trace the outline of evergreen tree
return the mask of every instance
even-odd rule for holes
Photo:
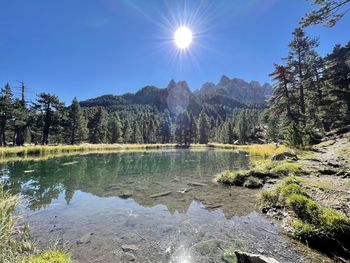
[[[169,111],[167,109],[164,111],[164,115],[162,121],[161,129],[162,139],[162,143],[169,143],[171,140],[172,135],[171,134],[171,119]]]
[[[143,139],[142,134],[141,132],[139,123],[136,121],[134,121],[133,128],[132,138],[131,139],[132,143],[136,143],[139,144],[143,143]]]
[[[187,111],[180,113],[177,115],[176,124],[175,138],[177,143],[179,144],[183,144],[188,145],[191,143],[191,138],[190,123],[190,119],[189,115]]]
[[[199,116],[199,125],[198,123],[199,129],[199,143],[202,144],[207,144],[209,140],[209,128],[210,130],[208,118],[204,111],[201,111],[200,115]]]
[[[37,97],[37,99],[34,108],[40,112],[41,112],[42,118],[42,138],[41,142],[43,145],[47,145],[49,141],[49,137],[50,129],[52,125],[60,116],[60,111],[64,105],[62,102],[60,102],[57,96],[49,94],[50,93],[40,93]]]
[[[247,142],[248,138],[248,128],[246,116],[246,111],[242,110],[239,115],[238,126],[238,136],[240,144],[243,144]]]
[[[132,143],[132,128],[128,119],[126,119],[124,126],[123,134],[124,142],[125,143]]]
[[[75,96],[69,109],[69,121],[70,127],[69,125],[70,137],[70,144],[75,144],[80,143],[86,140],[88,134],[87,125],[86,121],[84,117],[83,112],[77,99]]]
[[[13,96],[11,88],[9,84],[6,84],[4,88],[1,89],[0,94],[0,146],[6,146],[7,141],[6,140],[6,130],[8,127],[10,120],[12,119],[14,106],[13,103]]]
[[[95,144],[102,143],[106,143],[107,133],[107,115],[106,111],[99,107],[93,117],[89,122],[88,124],[89,132],[89,142]]]
[[[194,117],[193,113],[190,114],[189,132],[189,141],[188,139],[189,144],[194,143],[196,143],[198,139],[197,123]]]
[[[349,8],[350,0],[313,0],[313,5],[318,5],[318,9],[306,14],[302,19],[301,23],[303,26],[307,26],[319,24],[325,24],[330,27],[334,26],[338,21],[340,19],[348,12]]]
[[[267,136],[268,141],[273,142],[278,142],[280,134],[279,120],[277,116],[271,116],[271,117],[268,123],[267,133],[266,138]]]
[[[121,143],[123,142],[122,133],[122,127],[120,119],[118,114],[116,113],[115,113],[109,118],[108,127],[108,141],[113,144],[114,143]]]

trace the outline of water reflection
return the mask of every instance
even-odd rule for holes
[[[133,259],[137,262],[222,262],[221,257],[223,249],[229,247],[273,256],[283,262],[311,262],[308,258],[291,246],[290,241],[281,234],[277,225],[256,212],[256,191],[246,189],[216,185],[212,181],[214,175],[224,170],[238,168],[245,168],[250,164],[247,154],[221,150],[172,150],[134,153],[97,154],[81,156],[56,158],[44,161],[16,162],[1,165],[0,176],[10,190],[25,196],[25,212],[28,216],[32,236],[43,249],[51,242],[58,241],[62,244],[68,241],[70,251],[77,262],[128,262]],[[124,245],[133,245],[132,251],[126,252]]]
[[[160,203],[167,205],[170,211],[185,212],[193,199],[202,200],[208,207],[221,205],[216,203],[222,196],[222,187],[213,185],[211,181],[214,175],[224,170],[236,168],[244,168],[248,166],[249,160],[245,154],[230,151],[202,150],[191,151],[187,150],[174,150],[170,151],[159,151],[136,153],[93,154],[84,156],[64,157],[44,161],[30,162],[14,162],[1,167],[2,180],[6,179],[7,187],[16,193],[22,193],[28,200],[28,207],[33,210],[44,208],[48,205],[62,193],[68,205],[75,191],[80,190],[100,197],[119,196],[128,193],[135,201],[144,206],[153,206]],[[171,190],[170,196],[155,198],[150,198],[150,195]],[[202,186],[189,186],[191,182],[205,184]]]

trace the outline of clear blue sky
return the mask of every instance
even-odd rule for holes
[[[28,87],[28,99],[32,99],[36,93],[43,91],[57,94],[63,101],[70,102],[73,96],[77,96],[80,100],[104,94],[119,94],[136,91],[143,86],[150,85],[165,87],[170,79],[187,80],[192,90],[199,88],[206,81],[218,82],[221,75],[265,82],[270,81],[268,76],[274,62],[279,62],[287,53],[287,45],[291,38],[291,33],[298,24],[300,17],[311,8],[309,3],[304,0],[214,0],[207,1],[123,0],[0,0],[0,86],[8,82],[15,87],[19,87],[18,80],[24,80]],[[311,36],[319,37],[321,42],[319,52],[323,55],[331,51],[336,43],[345,44],[350,38],[350,14],[331,29],[323,26],[317,26],[307,29]],[[185,52],[179,53],[172,39],[174,30],[182,23],[191,28],[194,34],[193,45]]]

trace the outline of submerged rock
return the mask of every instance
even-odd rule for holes
[[[130,191],[127,191],[123,192],[117,196],[123,199],[126,199],[132,196],[134,194]]]
[[[78,240],[75,242],[79,245],[82,244],[86,244],[91,242],[91,236],[95,233],[89,233],[83,236]]]
[[[151,198],[155,198],[169,195],[173,192],[169,191],[165,191],[167,192],[164,192],[156,194],[149,196]]]
[[[272,258],[261,255],[256,254],[252,254],[239,251],[235,251],[235,254],[237,258],[237,262],[240,263],[279,263],[278,261]]]
[[[136,246],[134,245],[123,244],[121,247],[124,252],[136,251],[140,249]]]
[[[189,182],[188,185],[191,186],[206,186],[206,184],[197,182]]]
[[[289,159],[289,160],[293,160],[297,161],[298,159],[297,155],[296,155],[293,153],[288,152],[285,152],[277,154],[271,158],[273,159],[271,160],[276,161],[281,161]]]

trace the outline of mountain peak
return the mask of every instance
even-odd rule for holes
[[[170,90],[174,88],[175,86],[176,88],[176,83],[174,79],[171,79],[167,86],[167,89]]]
[[[230,78],[225,75],[223,75],[220,80],[218,84],[218,86],[224,86],[228,84],[231,80]]]

